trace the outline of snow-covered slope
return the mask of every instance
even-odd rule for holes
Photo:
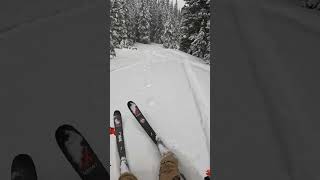
[[[113,110],[120,110],[123,118],[124,134],[128,160],[132,172],[141,180],[157,180],[159,167],[160,157],[156,147],[134,118],[127,107],[127,102],[131,100],[137,104],[153,128],[162,138],[167,145],[177,156],[180,162],[182,173],[190,180],[203,179],[206,171],[210,166],[210,151],[209,147],[210,137],[210,113],[209,109],[210,105],[210,67],[200,62],[202,60],[177,50],[166,49],[157,44],[146,45],[142,44],[136,44],[138,50],[120,49],[116,49],[117,57],[111,60],[110,69],[111,76],[110,93],[110,104],[111,108],[110,119],[110,126],[114,127],[112,119]],[[111,134],[110,139],[111,180],[116,180],[119,176],[119,159],[115,142],[115,136]]]

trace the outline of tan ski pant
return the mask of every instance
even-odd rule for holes
[[[119,180],[137,180],[137,179],[132,173],[126,172],[122,174],[121,175],[119,178]]]
[[[180,180],[180,173],[178,167],[178,160],[177,160],[172,152],[168,152],[161,160],[160,164],[159,179],[160,180]],[[137,178],[131,173],[125,172],[127,173],[123,173],[120,177],[119,180],[137,180]]]

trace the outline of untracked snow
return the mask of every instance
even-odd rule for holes
[[[111,109],[110,118],[110,126],[114,127],[112,117],[114,110],[120,110],[123,120],[123,130],[128,162],[131,171],[141,180],[158,180],[158,173],[159,169],[160,155],[157,148],[150,138],[133,116],[127,106],[127,101],[132,101],[137,104],[149,123],[162,139],[167,146],[176,154],[179,160],[181,170],[188,180],[194,180],[203,179],[207,170],[210,168],[210,151],[209,147],[210,137],[210,67],[202,62],[202,60],[180,51],[162,48],[162,45],[156,44],[147,45],[143,44],[136,44],[137,50],[125,49],[116,49],[117,56],[110,61],[110,105]],[[111,164],[110,171],[111,179],[116,180],[119,176],[119,158],[114,135],[110,135],[110,158]]]

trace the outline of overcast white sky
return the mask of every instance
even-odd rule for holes
[[[184,0],[177,0],[178,4],[178,8],[180,9],[184,6],[185,2]],[[175,4],[175,0],[171,0],[174,2]]]

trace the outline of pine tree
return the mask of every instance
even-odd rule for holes
[[[112,36],[112,31],[110,28],[109,35],[110,39],[109,40],[109,44],[110,42],[109,47],[109,51],[110,59],[111,59],[116,56],[116,54],[114,48]],[[112,0],[111,1],[112,7],[114,2],[113,0]],[[107,12],[110,13],[110,16],[112,20],[111,12],[112,11]]]
[[[174,7],[174,14],[175,18],[178,18],[178,14],[179,12],[178,8],[178,4],[177,0],[176,1]]]
[[[204,26],[203,28],[202,26],[199,32],[196,36],[193,36],[189,39],[193,40],[190,46],[190,48],[188,52],[189,53],[195,56],[202,58],[204,58],[206,54],[208,44],[206,34]]]
[[[186,52],[188,52],[189,49],[192,42],[193,41],[189,39],[190,35],[196,31],[192,29],[194,29],[193,26],[193,20],[192,16],[193,16],[190,11],[189,8],[188,2],[186,2],[187,4],[182,8],[181,13],[182,18],[181,20],[181,24],[180,31],[181,29],[180,42],[180,50]]]
[[[133,45],[136,41],[136,33],[137,15],[137,9],[136,0],[126,0],[125,3],[125,7],[126,5],[127,12],[125,16],[126,22],[127,32],[128,40],[128,44],[129,46],[133,46]]]
[[[116,55],[113,44],[112,41],[113,43],[111,34],[110,32],[110,47],[109,51],[110,55],[110,59],[111,59],[116,56]]]
[[[163,22],[167,21],[168,17],[169,19],[170,11],[170,1],[168,0],[166,0],[165,3],[164,7],[165,21]]]
[[[205,60],[210,63],[210,53],[212,53],[211,50],[211,46],[210,31],[210,20],[207,21],[206,31],[208,32],[207,35],[208,33],[207,38],[207,43],[208,41],[207,45],[206,49],[207,49],[205,54],[204,57]]]
[[[137,10],[135,14],[135,19],[134,17],[135,21],[134,25],[135,37],[135,42],[139,42],[139,38],[140,36],[139,31],[139,27],[140,23],[139,25],[140,16],[140,12],[139,11],[140,7],[140,3],[138,0],[137,5]]]
[[[174,14],[174,8],[173,1],[171,1],[169,7],[169,11],[170,15]]]
[[[127,9],[126,9],[124,0],[114,0],[112,4],[111,13],[111,32],[113,43],[113,44],[116,48],[120,48],[127,47],[128,43],[128,34],[126,22],[126,17]]]
[[[209,30],[210,22],[209,24],[210,18],[210,0],[186,0],[186,5],[182,9],[181,29],[180,42],[180,50],[194,55],[201,58],[208,59],[210,58],[210,34]]]
[[[162,43],[161,36],[163,35],[164,31],[164,17],[163,13],[164,5],[164,0],[159,0],[156,5],[158,8],[156,10],[156,21],[153,38],[153,42],[158,43]]]
[[[179,23],[178,18],[175,14],[175,8],[172,1],[171,0],[170,4],[168,0],[166,2],[166,8],[167,12],[165,12],[166,14],[166,19],[164,27],[164,32],[162,38],[163,46],[166,48],[176,49],[178,48],[179,32]]]
[[[165,48],[178,49],[179,45],[178,46],[179,35],[179,31],[178,33],[179,28],[177,24],[177,22],[175,18],[171,17],[168,21],[166,25],[167,25],[165,29],[164,38],[165,36],[164,41],[163,43]]]
[[[150,5],[150,12],[151,16],[150,27],[150,38],[151,42],[157,42],[156,39],[157,28],[158,24],[157,20],[159,11],[157,9],[157,0],[151,0]]]
[[[141,3],[141,5],[139,9],[138,26],[138,38],[139,42],[147,44],[150,43],[150,23],[151,17],[148,5],[148,1],[146,0],[142,0]]]

